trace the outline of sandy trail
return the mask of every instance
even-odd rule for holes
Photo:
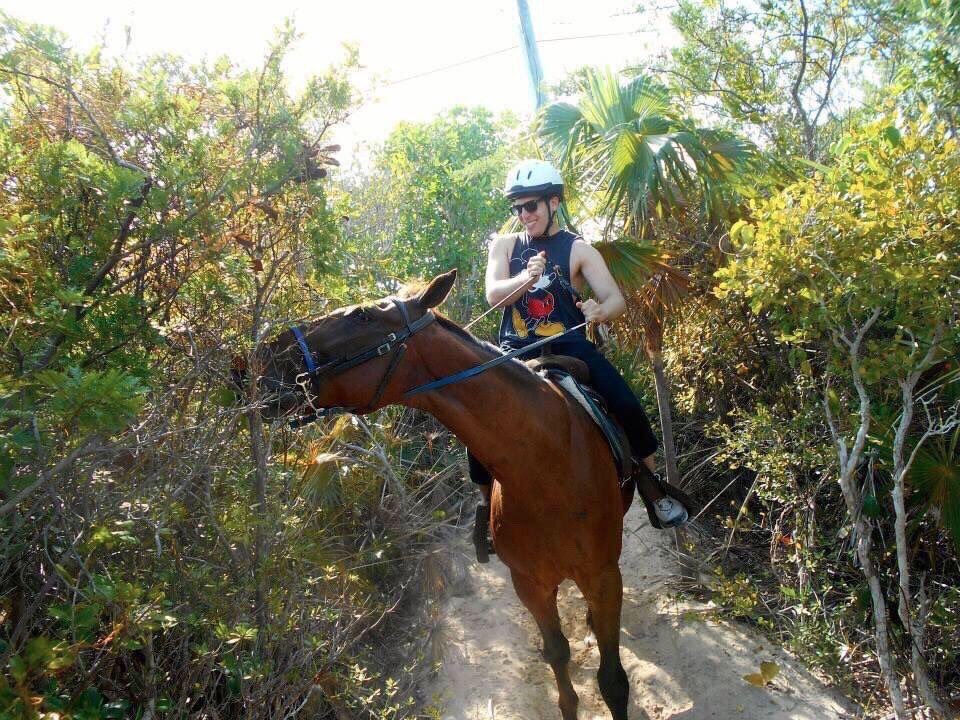
[[[630,720],[697,720],[711,718],[754,720],[825,720],[856,717],[851,704],[834,691],[826,687],[780,649],[741,625],[691,617],[710,617],[703,606],[676,602],[665,587],[678,568],[669,544],[673,534],[650,529],[645,513],[636,502],[627,517],[622,564],[625,594],[622,619],[621,658],[631,683]],[[432,691],[444,708],[443,720],[560,720],[555,682],[549,666],[539,657],[540,637],[533,620],[514,595],[507,568],[494,557],[489,565],[476,564],[464,545],[465,577],[446,604],[441,641],[444,652],[442,668]],[[596,686],[595,675],[600,659],[595,646],[586,644],[585,603],[573,583],[565,583],[560,590],[559,606],[565,632],[571,643],[571,676],[580,700],[579,719],[610,719]],[[781,673],[765,689],[744,682],[743,675],[758,672],[762,661],[777,662]]]

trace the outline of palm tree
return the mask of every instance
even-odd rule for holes
[[[604,236],[614,232],[643,237],[651,230],[650,218],[689,209],[692,199],[698,199],[708,221],[723,220],[727,215],[731,188],[736,187],[740,172],[757,158],[752,144],[724,131],[702,128],[685,119],[670,103],[667,88],[642,75],[624,82],[610,70],[588,70],[581,81],[579,103],[556,102],[544,108],[540,115],[539,136],[546,144],[548,153],[559,159],[563,174],[574,182],[574,194],[586,201],[584,209],[605,221]]]
[[[757,156],[751,144],[722,131],[696,127],[671,105],[667,89],[644,75],[625,80],[608,70],[588,70],[582,77],[577,105],[559,101],[542,109],[537,130],[548,154],[557,159],[570,188],[569,198],[579,215],[600,219],[605,242],[598,245],[616,279],[627,292],[633,317],[644,330],[644,348],[654,370],[668,482],[679,483],[667,381],[662,358],[663,327],[669,312],[684,296],[690,280],[649,244],[637,242],[654,235],[658,222],[668,218],[717,228],[727,219],[738,182]]]

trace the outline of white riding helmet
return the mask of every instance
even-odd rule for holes
[[[520,162],[509,171],[505,180],[504,193],[508,199],[530,195],[538,195],[542,196],[553,195],[562,196],[563,186],[563,180],[557,169],[548,162],[536,159],[528,159]]]

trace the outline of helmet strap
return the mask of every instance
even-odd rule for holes
[[[550,236],[549,231],[553,223],[554,219],[556,215],[555,211],[551,209],[550,204],[550,200],[552,196],[542,198],[545,200],[548,210],[548,222],[542,237],[547,240]]]

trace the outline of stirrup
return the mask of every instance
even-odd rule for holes
[[[489,555],[495,552],[490,541],[488,536],[490,517],[490,505],[481,503],[476,507],[475,523],[473,531],[473,541],[475,548],[478,562],[484,564],[489,562]]]

